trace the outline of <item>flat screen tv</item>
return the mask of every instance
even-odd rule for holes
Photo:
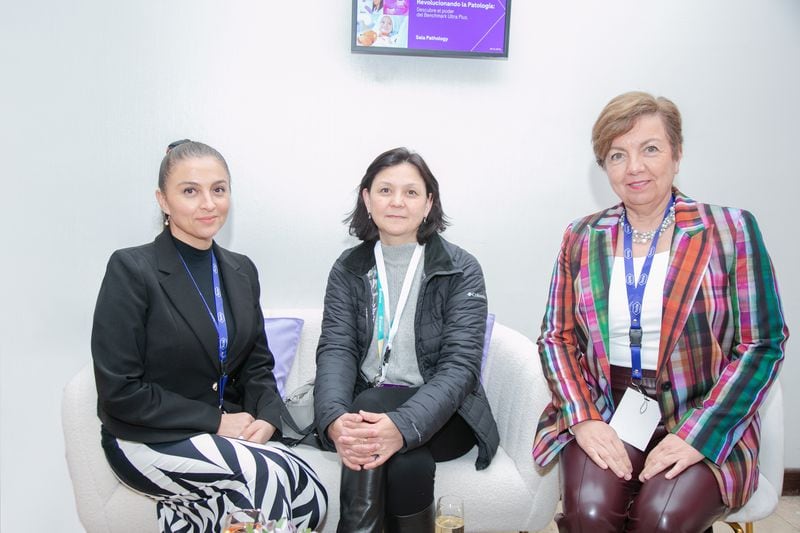
[[[352,0],[351,51],[359,53],[456,57],[507,58],[511,0]]]

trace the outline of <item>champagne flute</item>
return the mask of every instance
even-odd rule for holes
[[[439,498],[436,509],[435,528],[435,533],[464,533],[464,523],[463,500],[455,496],[447,495]]]
[[[227,514],[225,528],[222,533],[258,533],[264,531],[265,521],[260,509],[237,509]]]

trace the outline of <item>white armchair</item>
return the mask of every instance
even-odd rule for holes
[[[66,457],[74,491],[79,518],[88,533],[113,533],[158,532],[154,500],[124,487],[114,475],[107,462],[100,443],[100,421],[96,414],[97,395],[92,365],[90,364],[80,370],[65,387],[62,403],[62,422],[64,434]]]
[[[538,417],[549,397],[534,344],[521,334],[499,323],[495,323],[483,380],[500,433],[500,447],[490,467],[482,471],[475,471],[476,449],[456,460],[437,464],[436,495],[456,494],[464,498],[467,529],[472,532],[511,531],[535,531],[543,528],[552,520],[559,496],[557,468],[538,471],[530,454]],[[91,365],[87,365],[66,385],[62,406],[62,415],[67,459],[80,520],[89,533],[115,533],[156,531],[155,505],[152,500],[121,485],[108,467],[100,445],[99,424],[96,414],[96,392]],[[305,321],[296,358],[286,384],[289,392],[315,375],[315,348],[320,332],[321,310],[316,309],[267,310],[267,316],[299,317]],[[329,493],[329,508],[323,531],[334,531],[338,520],[338,499],[340,464],[335,454],[300,445],[296,449],[315,469]]]
[[[776,380],[771,389],[768,397],[759,410],[761,418],[761,448],[759,454],[759,483],[758,488],[746,505],[724,519],[736,533],[746,532],[753,533],[753,522],[766,518],[776,509],[782,490],[784,471],[784,425],[782,388],[780,381]],[[740,523],[746,524],[743,529]]]

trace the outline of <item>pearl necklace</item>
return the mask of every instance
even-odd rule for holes
[[[640,232],[631,226],[632,234],[632,241],[637,244],[648,244],[658,232],[660,237],[668,228],[674,224],[675,220],[675,212],[674,205],[670,207],[669,212],[662,222],[659,227],[653,230]],[[626,219],[625,210],[623,207],[623,215],[620,219],[620,226],[623,226]]]

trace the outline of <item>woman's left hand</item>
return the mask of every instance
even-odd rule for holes
[[[250,442],[265,444],[272,436],[276,430],[275,426],[264,420],[256,419],[246,427],[242,432],[241,438]]]
[[[672,479],[689,467],[703,459],[703,455],[697,450],[681,438],[673,434],[668,434],[647,456],[644,467],[639,476],[640,482],[645,482],[666,469],[672,467],[665,475],[665,479]]]
[[[403,447],[403,437],[392,420],[385,413],[375,413],[364,411],[358,411],[362,417],[364,422],[369,424],[377,431],[377,435],[369,439],[370,443],[377,443],[378,447],[372,461],[361,466],[366,470],[373,469],[379,467],[393,455]]]

